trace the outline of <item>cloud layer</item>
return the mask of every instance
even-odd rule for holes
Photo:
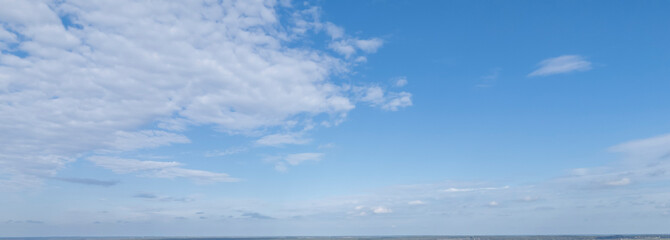
[[[376,51],[384,42],[379,39],[361,39],[348,36],[341,27],[319,21],[317,8],[287,8],[294,13],[289,18],[281,18],[275,1],[171,2],[159,5],[148,2],[122,1],[105,2],[71,1],[48,3],[40,2],[14,1],[0,9],[0,102],[0,175],[7,176],[0,180],[12,184],[32,184],[40,181],[36,176],[52,176],[66,164],[89,152],[122,152],[191,142],[181,132],[192,126],[206,125],[227,133],[244,133],[284,126],[316,119],[327,125],[341,121],[349,110],[354,109],[357,99],[351,87],[334,82],[329,78],[334,74],[346,74],[354,63],[348,58]],[[327,51],[303,47],[291,48],[288,44],[324,29],[332,38],[330,45],[351,45],[355,49],[350,52],[335,47],[335,52],[346,57],[331,56]],[[411,105],[411,94],[403,92],[388,98],[382,108],[392,110]],[[259,140],[259,144],[270,145],[302,142],[307,140],[282,138],[277,136]]]

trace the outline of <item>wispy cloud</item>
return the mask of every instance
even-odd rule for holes
[[[634,140],[613,146],[609,148],[610,151],[624,154],[627,158],[642,159],[647,159],[670,158],[670,134],[666,134],[664,135],[657,136],[649,138]]]
[[[366,39],[349,38],[331,42],[328,47],[338,53],[343,55],[347,58],[349,58],[360,50],[367,53],[373,53],[377,51],[383,44],[383,40],[376,38]]]
[[[625,188],[632,185],[640,185],[643,183],[666,181],[670,180],[670,134],[666,134],[644,139],[639,139],[626,142],[608,148],[609,151],[621,154],[621,159],[614,164],[609,164],[598,167],[573,169],[570,175],[562,178],[557,181],[577,189],[596,190],[610,190],[614,188]]]
[[[62,177],[51,177],[51,179],[71,183],[100,186],[106,187],[113,186],[119,183],[119,181],[111,181],[101,180],[86,178],[82,178]]]
[[[159,198],[158,197],[158,196],[154,194],[146,193],[139,193],[141,194],[137,194],[132,197],[138,198],[151,199]]]
[[[490,187],[470,188],[455,188],[453,187],[441,190],[443,192],[469,192],[478,191],[495,190],[508,189],[511,187],[507,186],[503,186],[505,187]]]
[[[538,63],[539,68],[527,75],[530,77],[541,76],[545,76],[557,74],[573,72],[578,71],[587,71],[591,69],[591,62],[587,61],[584,57],[577,55],[565,55],[557,57],[546,59]]]
[[[156,130],[144,130],[135,132],[116,131],[114,140],[108,144],[112,150],[130,151],[131,150],[147,148],[151,148],[169,145],[173,143],[190,143],[190,140],[186,137],[179,134]]]
[[[409,201],[408,204],[411,205],[423,205],[427,204],[423,201],[419,200],[412,200],[414,201]]]
[[[218,173],[200,170],[188,169],[180,167],[183,164],[176,162],[144,161],[132,159],[128,159],[113,157],[98,156],[88,157],[88,160],[101,167],[106,168],[116,173],[124,174],[129,173],[137,173],[142,176],[161,178],[188,178],[200,183],[217,182],[235,182],[240,180],[223,173]]]
[[[628,185],[632,182],[631,181],[629,178],[625,178],[625,177],[618,180],[609,181],[605,183],[606,185],[613,186],[623,186]]]
[[[245,212],[241,214],[241,217],[248,218],[256,219],[267,220],[275,219],[275,218],[265,215],[255,212]]]
[[[155,194],[149,193],[140,193],[132,196],[135,198],[146,199],[147,199],[159,201],[164,202],[190,202],[194,200],[193,198],[185,197],[180,197],[160,196]]]
[[[363,216],[368,216],[371,214],[388,214],[393,212],[393,210],[385,206],[380,206],[368,207],[361,205],[357,206],[355,206],[354,209],[356,211],[350,212],[348,213],[355,216],[365,217]]]
[[[168,168],[178,167],[183,164],[174,161],[170,162],[154,161],[143,161],[132,159],[128,159],[113,157],[94,156],[87,159],[97,165],[110,170],[116,173],[127,173],[160,170]]]
[[[305,161],[320,161],[324,155],[323,153],[299,153],[295,154],[290,154],[285,157],[286,162],[292,165],[297,165]]]
[[[43,224],[46,222],[35,220],[23,220],[25,221],[17,220],[8,220],[4,222],[8,224]]]
[[[220,157],[227,156],[235,154],[244,152],[248,150],[247,148],[241,147],[235,147],[227,149],[221,151],[219,150],[209,151],[205,153],[205,157]]]
[[[278,146],[288,144],[304,144],[308,143],[312,140],[305,138],[299,133],[287,133],[285,134],[274,134],[265,136],[257,140],[256,144],[264,146]]]
[[[475,87],[482,88],[492,87],[496,84],[497,80],[499,77],[502,69],[500,68],[494,68],[491,72],[490,74],[481,77],[479,83],[475,85]]]
[[[282,172],[287,170],[289,166],[295,166],[307,161],[319,161],[323,158],[324,154],[320,153],[309,152],[307,153],[298,153],[290,154],[282,156],[274,156],[265,158],[265,162],[274,162],[276,170]]]
[[[382,206],[377,206],[379,207],[374,207],[372,210],[373,213],[378,214],[382,214],[390,213],[394,212],[390,209],[386,207]]]

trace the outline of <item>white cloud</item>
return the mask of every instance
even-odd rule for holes
[[[475,85],[475,87],[482,88],[493,87],[496,83],[502,69],[500,68],[493,68],[490,74],[481,77],[479,83]]]
[[[406,85],[407,85],[408,81],[406,77],[402,76],[404,77],[398,77],[395,82],[394,85],[397,87],[402,87]]]
[[[362,63],[367,62],[367,58],[364,56],[359,56],[353,61],[357,63]]]
[[[442,190],[440,191],[447,192],[469,192],[477,190],[473,188],[449,188],[447,189]]]
[[[577,169],[573,169],[569,172],[573,175],[578,176],[583,176],[588,174],[589,173],[589,169],[587,168],[575,168]]]
[[[511,187],[507,186],[503,186],[505,187],[490,187],[470,188],[453,188],[453,187],[441,190],[443,192],[469,192],[478,191],[495,190],[508,189]]]
[[[425,205],[426,203],[420,200],[412,200],[414,201],[409,201],[408,204],[411,205]]]
[[[577,55],[565,55],[557,57],[546,59],[542,61],[538,64],[539,68],[528,75],[529,77],[538,76],[544,76],[557,74],[566,73],[577,71],[586,71],[591,69],[591,63],[585,60],[584,57]]]
[[[152,171],[181,166],[181,164],[177,162],[143,161],[132,159],[127,159],[112,157],[94,156],[87,159],[99,166],[103,167],[117,173],[128,173],[144,171]]]
[[[200,183],[219,182],[235,182],[240,180],[231,177],[227,174],[223,173],[218,173],[200,170],[181,168],[182,163],[174,162],[144,161],[133,159],[127,159],[114,157],[94,156],[87,159],[99,166],[120,174],[136,173],[142,176],[160,178],[188,178]]]
[[[367,39],[345,38],[340,40],[332,42],[327,46],[336,52],[341,54],[348,58],[355,54],[359,50],[368,53],[373,53],[377,51],[383,44],[383,40],[377,38]]]
[[[362,98],[361,100],[363,101],[372,103],[378,105],[383,104],[385,101],[384,91],[379,87],[378,86],[374,86],[366,89],[365,93]]]
[[[404,107],[412,106],[411,93],[405,92],[389,92],[387,95],[382,88],[378,86],[373,86],[371,87],[359,87],[354,90],[358,91],[361,96],[360,100],[364,102],[368,102],[372,106],[378,106],[385,110],[392,111],[396,111]]]
[[[136,194],[132,197],[136,198],[145,199],[156,201],[165,202],[191,202],[196,200],[192,197],[181,197],[163,196],[151,193],[138,193],[140,194]]]
[[[160,178],[186,178],[194,180],[199,183],[220,182],[236,182],[240,179],[230,177],[228,174],[223,173],[219,173],[207,171],[191,169],[179,168],[166,168],[156,172],[149,175],[154,176]]]
[[[670,157],[670,134],[666,134],[658,136],[645,139],[634,140],[617,145],[609,148],[609,150],[615,152],[622,153],[626,155],[626,157],[637,159],[654,159],[659,158]]]
[[[219,157],[231,155],[247,151],[249,149],[242,147],[235,147],[227,149],[226,149],[222,151],[218,150],[212,151],[205,153],[205,157]]]
[[[366,52],[371,53],[376,52],[383,44],[383,40],[382,40],[378,38],[371,38],[373,39],[359,40],[360,39],[355,40],[355,45],[360,49]]]
[[[589,189],[607,189],[618,186],[626,186],[635,183],[653,182],[670,180],[670,134],[657,136],[648,138],[629,141],[610,147],[609,151],[622,154],[622,158],[614,164],[609,164],[598,167],[573,169],[570,175],[559,180],[563,183],[576,188]]]
[[[394,212],[390,209],[382,206],[377,206],[379,207],[375,207],[371,210],[376,214],[382,214],[390,213]]]
[[[311,140],[302,137],[302,134],[294,133],[290,133],[286,134],[273,134],[265,136],[257,140],[255,144],[266,146],[277,146],[287,144],[305,144],[310,142]]]
[[[332,37],[333,41],[329,43],[328,47],[338,53],[345,56],[347,59],[354,55],[360,50],[366,53],[373,53],[377,51],[383,44],[383,40],[377,38],[365,39],[361,39],[344,36],[344,32],[339,32],[333,27],[329,24],[326,28],[327,33]],[[355,62],[361,62],[360,57],[355,60]]]
[[[620,178],[622,179],[607,182],[604,184],[611,186],[622,186],[629,185],[631,182],[632,181],[628,178]]]
[[[147,148],[152,148],[167,145],[174,143],[190,143],[189,139],[182,135],[163,131],[151,130],[143,130],[135,132],[118,131],[115,133],[116,137],[114,139],[109,145],[112,149],[124,151]]]
[[[325,25],[325,29],[328,35],[331,36],[332,39],[338,39],[343,37],[344,35],[344,29],[330,22],[328,22],[323,25]]]
[[[400,108],[407,107],[412,105],[412,101],[411,98],[412,94],[407,92],[401,92],[399,93],[393,93],[387,98],[387,102],[386,103],[382,105],[382,109],[388,110],[391,111],[396,111]]]
[[[12,43],[18,40],[15,34],[8,31],[2,27],[0,27],[0,40]]]
[[[295,154],[290,154],[285,157],[285,160],[288,164],[293,165],[297,165],[303,162],[308,161],[320,161],[324,155],[323,153],[299,153]]]
[[[354,45],[353,46],[350,42],[343,40],[339,41],[333,42],[328,45],[328,47],[338,53],[343,55],[348,58],[354,54],[356,53],[356,49]]]
[[[499,203],[495,201],[492,201],[488,203],[488,206],[492,207],[496,207],[500,205]]]
[[[282,156],[270,156],[265,158],[264,161],[275,164],[275,170],[282,172],[287,171],[289,166],[296,166],[304,162],[309,161],[313,161],[317,162],[323,159],[324,153],[317,153],[310,152],[306,153],[299,153],[289,154]]]
[[[349,87],[329,81],[330,75],[348,72],[353,63],[348,59],[329,55],[321,51],[304,47],[291,48],[288,43],[301,37],[299,29],[316,31],[325,25],[319,20],[318,9],[288,9],[297,12],[291,26],[281,26],[274,1],[231,1],[209,4],[193,1],[160,3],[128,1],[95,2],[74,0],[50,3],[26,1],[4,2],[0,12],[0,48],[10,48],[0,54],[0,150],[0,173],[9,181],[37,182],[40,175],[54,175],[57,170],[87,152],[104,150],[127,151],[189,142],[188,138],[173,131],[182,131],[192,126],[210,126],[223,132],[243,133],[285,125],[287,121],[310,121],[315,117],[325,116],[324,125],[337,125],[355,106],[359,94]],[[345,36],[343,29],[326,23],[326,29],[332,37],[344,42],[338,51],[348,56],[361,52],[375,52],[383,42],[375,38],[364,40]],[[407,94],[378,107],[392,110],[408,105],[409,99]],[[60,17],[68,18],[73,26],[64,26]],[[141,130],[147,126],[157,126],[162,129]],[[17,56],[10,53],[19,51],[27,56]]]

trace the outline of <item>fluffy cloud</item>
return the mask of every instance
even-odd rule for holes
[[[325,25],[325,29],[327,34],[334,40],[335,39],[339,39],[343,37],[344,37],[344,29],[332,23],[328,22]]]
[[[412,106],[411,93],[405,92],[390,92],[386,93],[381,87],[377,86],[373,86],[371,87],[359,87],[354,89],[360,94],[360,101],[367,102],[372,106],[376,106],[380,107],[385,110],[392,111],[396,111],[404,107]]]
[[[346,36],[342,27],[320,22],[317,9],[288,9],[296,12],[288,23],[280,19],[275,1],[171,2],[156,3],[129,1],[95,2],[74,0],[49,3],[26,1],[5,2],[0,12],[0,84],[0,173],[7,184],[36,184],[42,176],[52,176],[66,164],[91,151],[126,151],[186,143],[190,140],[178,132],[192,126],[207,125],[223,132],[245,133],[323,117],[337,123],[355,106],[359,94],[350,87],[336,84],[328,80],[332,74],[346,73],[353,63],[347,57],[355,54],[375,52],[384,42],[378,38],[360,39]],[[288,43],[305,36],[310,30],[321,31],[325,27],[334,44],[342,43],[339,52],[345,54],[344,59],[307,47],[290,48]],[[390,110],[411,105],[411,94],[403,92],[389,97],[379,107]],[[171,175],[192,175],[196,173],[173,167]],[[159,129],[146,130],[146,126],[158,126]],[[260,142],[273,143],[272,137]],[[274,143],[281,141],[277,134]]]
[[[383,44],[383,40],[377,38],[367,39],[361,39],[351,38],[349,39],[345,39],[333,42],[329,44],[329,48],[330,48],[336,52],[343,55],[347,58],[349,58],[360,50],[366,53],[373,53],[377,51]]]
[[[404,77],[398,77],[395,81],[394,85],[397,87],[402,87],[406,85],[407,85],[408,81],[406,77],[402,76]]]
[[[584,57],[577,55],[565,55],[557,57],[546,59],[542,61],[538,64],[539,68],[528,75],[529,77],[538,76],[544,76],[557,74],[566,73],[577,71],[586,71],[591,69],[591,63],[585,60]]]
[[[294,133],[289,133],[287,134],[274,134],[265,136],[257,140],[256,143],[260,145],[267,146],[277,146],[287,144],[305,144],[310,142],[310,139],[302,138],[302,134]]]

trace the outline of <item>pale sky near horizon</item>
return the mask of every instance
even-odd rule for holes
[[[21,236],[255,236],[298,235],[575,234],[670,233],[670,13],[669,1],[112,1],[0,1],[0,237]]]

